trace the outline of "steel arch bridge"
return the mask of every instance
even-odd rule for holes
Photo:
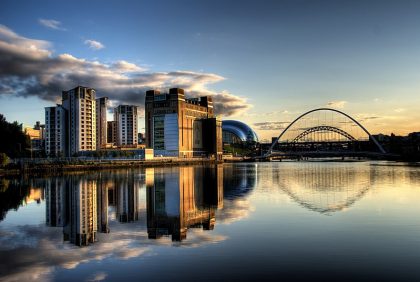
[[[297,142],[305,137],[310,134],[316,132],[330,132],[337,133],[351,141],[357,141],[354,137],[345,131],[339,128],[331,126],[316,126],[307,129],[301,133],[292,140],[292,143]]]
[[[269,150],[265,155],[267,157],[286,153],[292,151],[297,151],[318,153],[328,147],[330,152],[340,153],[346,150],[350,151],[349,147],[354,151],[356,147],[367,146],[368,143],[373,143],[376,150],[379,154],[385,154],[386,152],[376,139],[369,132],[364,126],[351,116],[339,110],[330,108],[316,108],[302,114],[290,123],[279,135],[272,144]],[[373,151],[370,147],[365,151]]]

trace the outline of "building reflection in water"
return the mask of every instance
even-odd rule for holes
[[[224,164],[224,179],[223,177],[224,194],[226,199],[233,200],[237,198],[243,198],[249,194],[257,185],[258,165],[254,164],[240,165],[235,165],[231,163],[226,163],[228,164]]]
[[[134,180],[134,175],[130,174],[125,178],[118,181],[115,186],[116,198],[116,205],[117,217],[120,222],[130,222],[139,220],[138,207],[138,191],[140,187],[138,182]]]
[[[173,241],[180,241],[186,239],[188,228],[202,228],[205,230],[213,230],[215,223],[215,211],[219,208],[223,208],[223,166],[215,167],[183,167],[166,169],[162,168],[158,168],[152,169],[146,172],[147,221],[148,237],[151,239],[155,239],[165,236],[171,236]]]
[[[66,189],[67,194],[66,219],[66,223],[63,229],[63,233],[64,241],[69,241],[74,244],[80,246],[87,245],[96,241],[96,235],[98,227],[97,190],[97,181],[93,179],[84,179],[70,178],[70,181],[67,182],[68,186]]]
[[[112,205],[116,212],[116,219],[121,223],[139,221],[139,191],[141,187],[146,186],[147,228],[149,238],[155,239],[164,235],[171,236],[173,240],[178,241],[185,239],[188,228],[201,227],[206,230],[214,229],[215,222],[215,211],[223,206],[223,167],[184,167],[162,168],[148,168],[135,175],[131,170],[118,173],[108,173],[102,172],[86,175],[72,175],[63,177],[49,178],[45,185],[46,213],[46,225],[53,227],[63,227],[63,239],[79,246],[85,246],[97,241],[97,232],[110,233],[108,209]]]
[[[99,232],[104,233],[109,233],[110,229],[109,230],[108,215],[108,207],[109,203],[108,194],[109,188],[112,187],[112,181],[105,179],[103,179],[103,177],[102,173],[100,173],[100,177],[97,184],[97,224],[98,224],[97,228]]]
[[[61,179],[57,178],[48,179],[45,185],[45,190],[46,212],[46,225],[53,227],[63,227],[66,223],[66,201],[67,203],[66,196],[66,188],[65,181]]]

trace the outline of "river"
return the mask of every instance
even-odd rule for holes
[[[139,280],[147,281],[164,280],[200,281],[229,280],[324,281],[420,281],[420,167],[403,163],[383,162],[272,162],[268,163],[241,163],[212,166],[190,166],[132,169],[71,173],[60,176],[7,178],[0,178],[0,281],[116,281]]]

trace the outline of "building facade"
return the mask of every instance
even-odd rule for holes
[[[106,148],[107,142],[107,109],[108,99],[107,97],[103,97],[101,98],[97,98],[96,101],[96,146],[98,150]]]
[[[77,86],[76,88],[62,92],[62,105],[67,110],[68,122],[68,138],[67,143],[69,156],[73,156],[81,151],[91,151],[96,150],[96,94],[94,89],[81,86]]]
[[[112,145],[115,146],[116,144],[116,134],[117,136],[116,127],[116,122],[114,121],[108,121],[107,124],[107,143]]]
[[[129,105],[120,105],[114,109],[114,118],[116,130],[116,145],[119,147],[136,147],[138,143],[138,117],[137,110],[138,112],[137,106]]]
[[[219,155],[222,151],[222,143],[217,141],[221,136],[221,122],[215,118],[214,113],[212,97],[204,97],[189,99],[185,98],[184,90],[180,88],[171,88],[168,93],[161,94],[158,90],[150,90],[146,92],[145,111],[145,124],[146,146],[155,150],[155,155],[186,157],[200,156],[212,154]],[[216,146],[209,146],[207,141],[210,135],[215,136],[215,142]],[[208,120],[213,118],[213,123]]]
[[[67,112],[65,108],[60,105],[55,106],[57,107],[45,107],[45,147],[46,155],[56,157],[63,156],[67,155]]]

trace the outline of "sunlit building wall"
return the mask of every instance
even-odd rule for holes
[[[200,156],[212,154],[216,155],[222,152],[221,132],[221,121],[215,118],[214,113],[212,97],[205,96],[198,98],[186,98],[183,89],[179,88],[171,88],[168,93],[161,93],[156,90],[150,90],[146,92],[145,111],[145,127],[146,147],[154,149],[156,155],[183,157],[187,157]]]
[[[77,88],[62,92],[62,105],[67,110],[68,118],[68,140],[67,144],[69,157],[81,151],[91,151],[96,150],[96,93],[94,89],[86,87],[78,86]]]

